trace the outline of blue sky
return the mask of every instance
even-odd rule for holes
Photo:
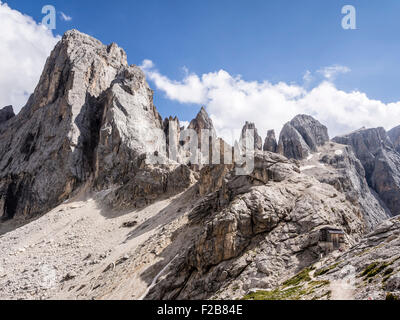
[[[283,81],[288,84],[296,84],[310,89],[318,83],[305,84],[303,77],[307,70],[316,76],[321,68],[335,65],[346,66],[351,72],[339,75],[334,82],[335,88],[349,92],[356,90],[365,93],[369,99],[376,99],[386,103],[400,101],[400,42],[398,38],[400,27],[400,0],[371,1],[273,0],[209,0],[196,1],[192,0],[100,1],[88,0],[82,1],[38,0],[32,1],[10,0],[5,2],[12,8],[31,16],[38,22],[42,20],[41,8],[47,4],[52,4],[58,10],[73,18],[70,22],[58,19],[55,33],[60,34],[69,29],[76,28],[97,38],[106,43],[115,42],[125,49],[130,63],[140,65],[145,58],[151,60],[159,73],[173,80],[181,81],[185,76],[184,67],[198,76],[223,69],[233,76],[241,75],[244,81],[268,81],[273,84]],[[162,116],[177,115],[184,120],[191,120],[200,108],[196,103],[180,103],[179,99],[167,99],[166,92],[149,81],[155,92],[155,103]],[[357,9],[357,30],[344,30],[341,26],[341,8],[348,3]]]

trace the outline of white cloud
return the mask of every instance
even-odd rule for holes
[[[189,121],[178,121],[180,122],[180,126],[185,128],[189,128],[188,127],[190,123]]]
[[[6,105],[13,105],[17,113],[24,105],[37,84],[47,57],[60,37],[53,37],[52,32],[37,23],[30,17],[10,8],[8,5],[0,1],[0,102],[0,108]]]
[[[69,16],[63,12],[60,12],[61,19],[65,21],[70,21],[73,19],[71,18],[73,17]]]
[[[204,104],[211,116],[219,134],[231,143],[232,137],[237,138],[245,120],[255,122],[260,133],[265,138],[268,129],[275,129],[278,133],[284,124],[298,114],[306,113],[313,116],[329,127],[331,137],[358,129],[363,126],[370,127],[382,126],[388,129],[400,124],[400,102],[386,104],[380,101],[369,99],[366,94],[358,91],[348,92],[338,90],[332,82],[325,80],[310,90],[298,85],[281,82],[276,84],[268,82],[246,81],[239,76],[233,76],[223,70],[204,74],[199,76],[190,72],[182,81],[173,81],[158,72],[151,61],[147,61],[143,66],[147,76],[159,90],[164,91],[169,99],[184,103]],[[332,80],[335,72],[345,72],[348,68],[336,68],[330,67],[325,69],[327,78]]]
[[[317,71],[317,72],[321,74],[329,81],[333,81],[339,74],[343,74],[347,73],[351,71],[348,67],[339,65],[335,65],[333,66],[325,67]]]
[[[308,69],[303,76],[304,84],[306,86],[308,86],[313,80],[314,79],[312,74]]]

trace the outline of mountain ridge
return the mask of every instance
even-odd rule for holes
[[[177,299],[241,298],[257,289],[275,290],[297,273],[318,263],[347,255],[386,223],[393,221],[396,226],[387,230],[389,238],[397,235],[398,229],[395,215],[399,215],[400,155],[396,148],[397,130],[365,129],[330,140],[327,128],[311,116],[299,115],[286,124],[277,142],[273,131],[269,131],[264,143],[254,123],[245,122],[239,142],[231,147],[218,136],[204,106],[185,131],[177,117],[162,119],[153,102],[153,94],[140,67],[127,64],[126,53],[114,43],[107,45],[74,29],[66,33],[48,58],[40,81],[25,107],[15,117],[9,107],[0,111],[6,115],[0,124],[0,205],[2,221],[0,227],[4,264],[9,271],[3,278],[0,269],[0,288],[6,288],[0,297],[90,299],[124,298]],[[341,249],[329,251],[321,239],[322,231],[330,229],[343,234]],[[44,286],[37,271],[45,265],[55,272],[49,287]],[[389,279],[390,292],[398,292],[400,288],[395,286],[396,268]],[[248,131],[255,133],[252,145],[244,143]],[[243,175],[239,169],[252,164],[252,170]],[[22,267],[28,270],[29,284],[24,280]],[[43,238],[43,229],[51,236],[53,241]]]

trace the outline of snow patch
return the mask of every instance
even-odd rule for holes
[[[339,156],[343,154],[343,151],[341,150],[337,150],[334,152],[336,153],[334,154]]]

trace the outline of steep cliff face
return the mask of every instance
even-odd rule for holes
[[[9,120],[15,116],[12,106],[7,106],[2,109],[0,109],[0,126],[4,123]]]
[[[130,170],[130,162],[139,154],[144,152],[144,146],[150,146],[150,150],[158,147],[156,140],[152,135],[152,128],[162,128],[161,120],[152,103],[152,93],[145,82],[143,73],[136,67],[128,67],[125,52],[113,43],[107,47],[95,39],[74,30],[66,33],[51,54],[47,61],[38,85],[26,105],[18,115],[7,124],[7,130],[0,131],[0,195],[0,212],[4,219],[23,216],[28,217],[45,212],[66,199],[74,190],[96,178],[98,184],[103,186],[114,182]]]
[[[356,157],[351,147],[330,142],[318,148],[318,153],[311,155],[308,159],[301,162],[301,168],[302,172],[317,179],[318,181],[332,185],[337,191],[346,195],[346,199],[353,204],[359,207],[365,219],[368,229],[371,230],[382,221],[391,217],[390,211],[375,192],[368,186],[365,176],[365,171],[361,163]]]
[[[98,102],[99,107],[103,112],[100,121],[98,141],[95,152],[96,170],[95,174],[97,187],[106,188],[112,185],[121,185],[130,178],[134,177],[139,164],[137,160],[140,155],[146,154],[153,155],[157,150],[160,154],[166,150],[166,143],[163,128],[162,120],[153,103],[153,93],[147,84],[143,73],[137,66],[131,66],[122,69]]]
[[[398,126],[388,131],[388,135],[391,140],[392,143],[398,153],[400,153],[400,126]]]
[[[147,294],[146,299],[199,299],[214,296],[220,298],[239,297],[251,288],[272,288],[280,282],[282,278],[288,277],[317,260],[323,250],[319,245],[319,228],[329,225],[338,226],[345,229],[347,246],[352,244],[364,233],[364,223],[362,215],[358,208],[346,200],[344,195],[334,196],[337,191],[329,185],[320,183],[313,178],[298,173],[299,169],[296,164],[277,154],[267,153],[256,156],[256,167],[252,175],[239,177],[229,167],[219,166],[202,169],[199,187],[205,196],[198,200],[189,214],[189,223],[186,233],[192,235],[186,250],[179,253],[167,268],[163,276]]]
[[[240,141],[242,148],[246,149],[246,136],[252,132],[251,138],[255,141],[252,147],[256,150],[260,151],[263,150],[263,142],[261,137],[258,133],[258,131],[254,123],[248,122],[247,121],[242,129],[240,140]]]
[[[277,152],[278,145],[276,140],[275,131],[273,130],[269,130],[266,137],[263,148],[264,151],[275,152],[273,153]]]
[[[284,126],[281,132],[278,147],[278,152],[289,158],[292,158],[300,160],[306,158],[312,152],[316,152],[318,147],[323,145],[329,141],[328,131],[326,127],[312,117],[307,115],[298,115],[291,121]]]
[[[393,215],[400,215],[400,154],[396,152],[393,145],[386,132],[383,128],[375,128],[373,129],[362,129],[344,136],[334,138],[333,140],[338,143],[352,146],[358,159],[360,160],[365,170],[368,183],[372,190],[373,188],[390,210]]]
[[[354,154],[351,147],[344,148],[339,146],[334,143],[328,143],[329,139],[326,127],[321,124],[316,120],[309,116],[299,115],[290,122],[285,125],[281,133],[278,151],[289,158],[298,159],[301,163],[301,168],[303,172],[318,179],[320,182],[329,184],[333,186],[340,192],[344,193],[349,201],[354,204],[359,206],[365,218],[368,228],[371,229],[383,220],[390,217],[390,212],[374,190],[370,190],[366,178],[366,171],[361,163]],[[375,161],[375,157],[371,160]]]

